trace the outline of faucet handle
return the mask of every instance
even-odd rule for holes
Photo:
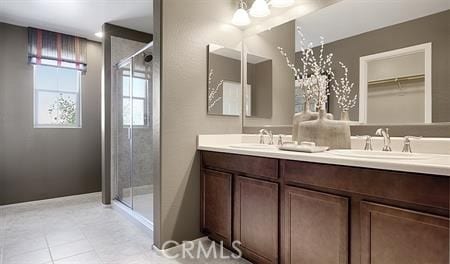
[[[372,143],[372,136],[368,135],[363,135],[365,136],[358,136],[356,137],[365,139],[365,143],[364,150],[368,150],[372,151],[373,150]]]
[[[279,134],[278,136],[278,140],[277,144],[278,146],[282,146],[283,144],[283,137],[286,135]]]
[[[271,130],[268,131],[269,139],[269,143],[267,144],[272,145],[274,144],[273,138],[273,134]]]
[[[383,136],[382,135],[383,128],[378,128],[375,133],[375,135],[379,136]]]
[[[407,152],[412,153],[411,145],[411,141],[409,140],[414,139],[420,139],[423,137],[411,136],[405,136],[404,139],[404,144],[402,152]]]
[[[265,129],[261,129],[259,132],[259,144],[263,144],[265,143],[264,140],[264,135]]]

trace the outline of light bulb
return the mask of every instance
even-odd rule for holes
[[[254,17],[265,17],[270,15],[270,10],[266,0],[255,0],[250,9],[250,15]]]
[[[295,0],[272,0],[270,4],[274,7],[277,8],[283,8],[288,7],[294,4]]]
[[[232,23],[237,26],[245,26],[249,24],[251,22],[248,14],[246,10],[242,7],[235,11],[232,19]]]
[[[96,32],[94,35],[99,38],[103,38],[104,34],[101,30],[100,32]]]

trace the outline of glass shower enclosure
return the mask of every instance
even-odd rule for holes
[[[115,198],[130,209],[152,223],[153,221],[153,174],[152,149],[153,145],[152,116],[152,43],[146,46],[146,47],[130,57],[121,61],[115,68],[115,90],[112,94],[117,98],[113,98],[114,119],[112,123],[115,154],[114,160],[115,188]]]

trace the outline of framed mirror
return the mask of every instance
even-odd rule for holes
[[[207,95],[207,113],[211,115],[236,116],[240,116],[242,111],[242,96],[241,73],[241,51],[236,49],[228,48],[214,44],[210,44],[207,46],[208,54],[208,70],[207,74],[208,78]]]

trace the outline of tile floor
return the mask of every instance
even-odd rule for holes
[[[157,252],[152,249],[152,235],[141,229],[120,213],[112,209],[103,207],[99,193],[75,196],[15,205],[0,208],[0,264],[117,264],[148,264],[197,263],[249,263],[243,260],[193,259],[186,258],[182,259],[168,259],[163,257]],[[201,243],[211,243],[207,241]]]

